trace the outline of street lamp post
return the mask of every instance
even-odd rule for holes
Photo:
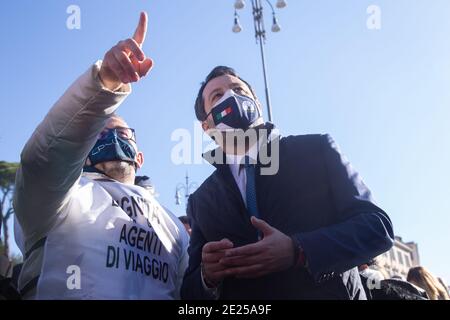
[[[268,119],[271,123],[272,119],[272,114],[270,96],[268,80],[267,69],[265,59],[264,45],[266,40],[266,34],[264,26],[263,12],[263,8],[261,0],[251,0],[252,5],[255,34],[256,42],[260,44],[260,48],[264,80],[266,101],[268,115]],[[232,31],[236,33],[242,31],[242,27],[239,22],[239,16],[236,10],[244,9],[245,5],[245,0],[236,0],[234,5],[235,9],[234,19],[234,23]],[[279,32],[281,28],[278,23],[275,13],[275,9],[269,0],[266,0],[272,10],[273,22],[272,29],[271,27],[272,32]],[[286,5],[286,1],[282,0],[278,0],[276,4],[276,8],[284,8]]]
[[[185,184],[181,183],[178,184],[176,188],[175,197],[175,201],[176,205],[180,205],[181,203],[181,192],[184,192],[185,200],[186,207],[187,207],[188,199],[193,189],[197,188],[197,183],[195,182],[189,182],[189,177],[187,171],[186,173],[185,180]]]

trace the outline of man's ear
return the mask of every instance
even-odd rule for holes
[[[144,154],[142,152],[138,151],[136,157],[136,165],[137,169],[139,169],[143,166],[144,160]]]
[[[202,128],[205,132],[210,129],[209,125],[207,120],[203,120],[201,124]]]

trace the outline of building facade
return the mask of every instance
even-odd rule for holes
[[[418,251],[418,247],[417,243],[411,242],[403,242],[402,237],[395,236],[394,246],[390,250],[377,257],[377,263],[382,272],[386,275],[384,276],[391,278],[396,276],[406,280],[408,272],[411,267],[415,267],[420,265],[420,260]]]

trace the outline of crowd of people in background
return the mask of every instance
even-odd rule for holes
[[[432,300],[450,300],[449,294],[448,287],[441,278],[433,276],[427,269],[421,266],[410,268],[407,277],[407,281],[421,288],[426,292],[429,299]]]
[[[413,267],[409,269],[406,279],[399,275],[390,276],[387,271],[380,266],[376,258],[365,264],[359,267],[361,279],[367,296],[369,300],[449,300],[449,289],[442,279],[434,276],[425,268],[421,266]]]

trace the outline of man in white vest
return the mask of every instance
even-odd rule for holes
[[[136,172],[143,164],[143,155],[137,147],[135,133],[122,118],[115,115],[115,111],[131,91],[130,83],[138,81],[150,71],[153,63],[142,51],[147,25],[147,14],[141,13],[139,24],[133,37],[120,42],[106,53],[104,59],[95,64],[73,84],[56,103],[28,141],[21,154],[21,165],[16,178],[16,190],[14,202],[16,213],[16,239],[24,255],[24,263],[19,280],[19,288],[24,299],[177,299],[187,262],[188,235],[179,220],[159,204],[148,189],[134,184]]]

